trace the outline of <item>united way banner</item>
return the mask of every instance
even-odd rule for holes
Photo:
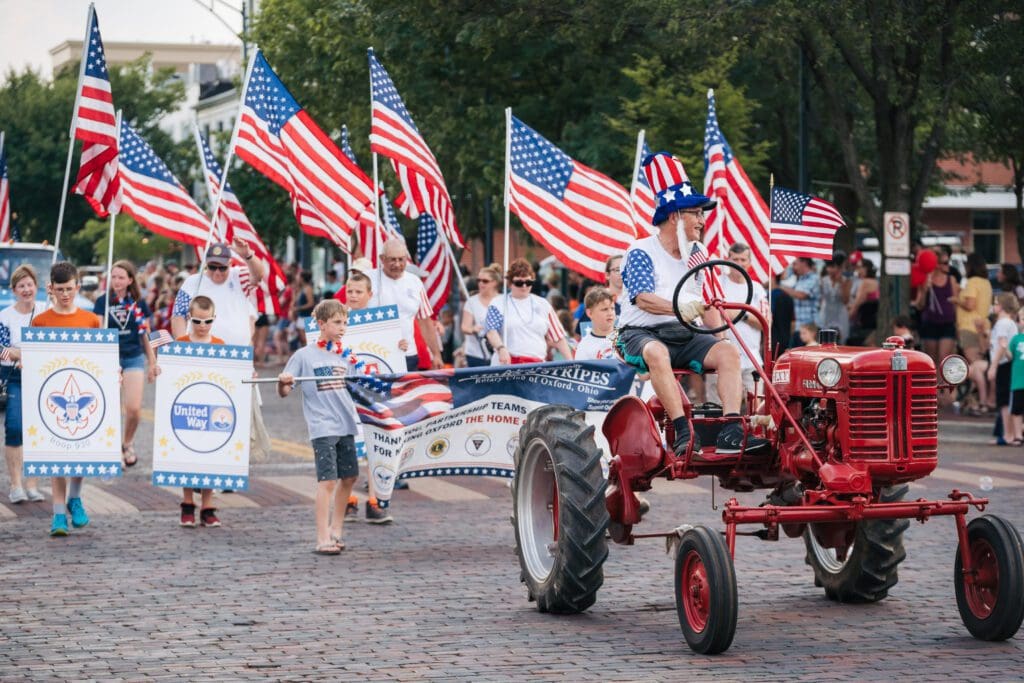
[[[616,360],[547,363],[438,371],[387,376],[350,378],[349,388],[357,407],[366,441],[368,475],[374,477],[378,498],[389,500],[396,478],[461,475],[514,476],[513,455],[518,445],[519,430],[529,411],[547,404],[565,404],[587,413],[587,421],[597,427],[597,444],[607,450],[599,431],[605,415],[615,400],[629,392],[635,371]]]
[[[154,416],[153,485],[247,490],[249,481],[249,452],[252,390],[241,381],[253,376],[252,347],[244,346],[173,342],[159,348],[159,363],[162,371],[157,380]]]
[[[121,422],[118,337],[116,330],[26,327],[22,329],[24,468],[25,476],[64,476],[101,477],[118,476],[121,472]]]

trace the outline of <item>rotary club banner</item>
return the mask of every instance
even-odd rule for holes
[[[159,363],[162,370],[156,382],[152,485],[247,490],[249,482],[249,455],[252,389],[241,381],[253,377],[252,346],[220,345],[185,342],[172,342],[159,348]]]
[[[608,459],[608,448],[600,427],[613,402],[630,391],[635,372],[616,360],[562,362],[436,371],[385,376],[349,377],[348,387],[357,407],[366,441],[368,474],[374,477],[378,499],[389,500],[396,478],[457,475],[514,476],[513,455],[517,447],[520,427],[530,411],[546,404],[565,404],[586,412],[588,422],[596,427],[595,440]]]
[[[109,477],[121,475],[121,423],[118,337],[117,330],[27,327],[22,329],[24,472],[25,476]]]

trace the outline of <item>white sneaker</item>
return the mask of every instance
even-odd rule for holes
[[[27,492],[28,500],[34,502],[46,501],[45,495],[37,489],[28,489]]]
[[[17,504],[28,500],[28,496],[23,488],[12,488],[9,495],[11,503]]]

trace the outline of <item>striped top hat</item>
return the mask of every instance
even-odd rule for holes
[[[684,209],[694,208],[713,209],[717,202],[696,191],[687,176],[682,162],[667,152],[659,152],[647,156],[641,163],[648,183],[655,195],[656,206],[652,221],[652,225],[660,225],[674,212]]]

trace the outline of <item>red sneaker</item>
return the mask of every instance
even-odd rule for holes
[[[196,526],[195,511],[196,507],[194,504],[184,503],[180,503],[181,509],[180,526],[190,528],[195,528]]]
[[[200,517],[201,525],[205,527],[220,527],[221,523],[215,514],[216,508],[205,508],[201,510]]]

